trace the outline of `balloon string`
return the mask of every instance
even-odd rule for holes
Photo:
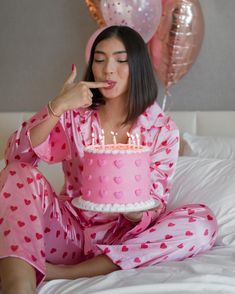
[[[162,106],[162,110],[165,111],[166,104],[167,96],[165,93],[163,100]]]
[[[170,100],[168,99],[172,96],[167,87],[164,92],[164,96],[162,104],[162,109],[165,113],[166,112],[170,111],[170,107],[171,108],[173,104],[173,100],[171,98]],[[168,103],[168,107],[167,105]]]

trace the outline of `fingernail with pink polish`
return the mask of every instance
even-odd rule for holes
[[[73,72],[75,68],[75,64],[72,64],[72,70]]]

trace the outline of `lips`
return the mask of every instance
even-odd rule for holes
[[[115,86],[117,82],[116,82],[112,80],[107,80],[105,81],[108,85],[109,86],[103,88],[109,90],[111,89],[115,87],[113,86]]]

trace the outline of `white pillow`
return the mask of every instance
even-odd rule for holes
[[[181,156],[178,161],[176,168],[176,172],[174,176],[173,181],[169,204],[169,209],[173,209],[186,204],[192,203],[205,204],[212,209],[217,218],[219,229],[216,245],[228,245],[232,244],[235,245],[235,160],[202,159],[194,157],[187,157]]]
[[[188,133],[184,133],[182,137],[184,142],[184,145],[182,155],[187,156],[191,156],[203,158],[207,158],[228,159],[235,159],[235,137],[227,137],[205,136],[201,136],[193,135]]]

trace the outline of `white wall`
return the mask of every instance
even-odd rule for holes
[[[76,63],[79,70],[79,79],[83,74],[85,65],[84,54],[86,43],[91,33],[97,29],[97,25],[91,17],[83,0],[23,0],[19,1],[13,0],[2,0],[0,10],[0,111],[36,111],[57,94],[70,71],[72,63]],[[199,56],[192,68],[184,78],[171,88],[172,102],[171,110],[235,110],[235,73],[234,69],[235,63],[235,17],[235,0],[201,0],[206,26],[205,39]],[[159,103],[161,104],[162,96],[162,88],[160,83]]]

